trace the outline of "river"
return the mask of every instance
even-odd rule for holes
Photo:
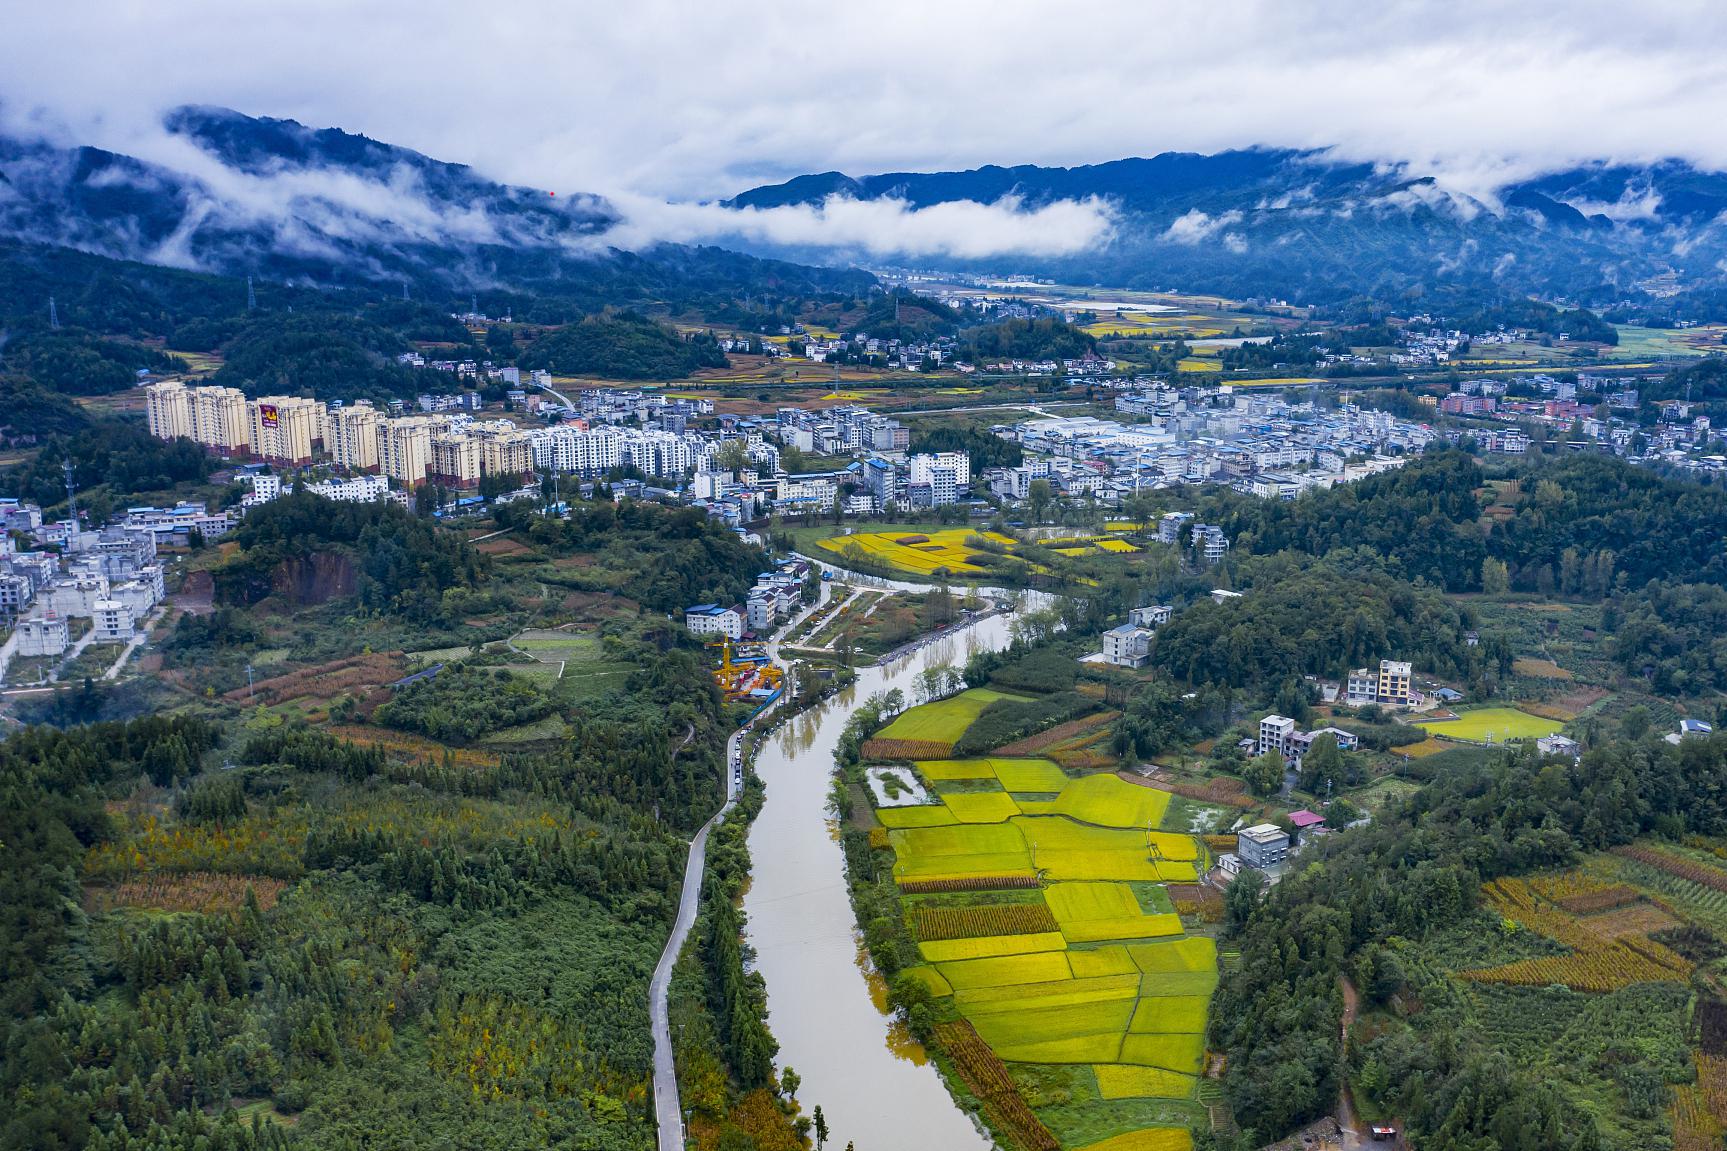
[[[900,1027],[894,1027],[873,996],[844,880],[842,851],[826,811],[836,744],[857,700],[898,685],[909,697],[913,677],[925,668],[947,662],[961,667],[973,651],[1007,646],[1009,617],[993,616],[880,667],[860,669],[855,685],[782,725],[760,748],[753,768],[766,784],[766,800],[749,833],[753,878],[744,899],[748,937],[767,985],[769,1026],[780,1045],[778,1064],[795,1068],[803,1081],[797,1095],[807,1114],[820,1104],[831,1131],[830,1148],[855,1143],[857,1151],[984,1151],[993,1145],[954,1103],[938,1073]]]

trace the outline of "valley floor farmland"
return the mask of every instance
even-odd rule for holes
[[[854,814],[878,823],[869,841],[885,861],[919,960],[896,975],[895,996],[904,1002],[906,980],[922,986],[941,1064],[961,1101],[979,1110],[996,1134],[1023,1148],[1189,1147],[1189,1126],[1207,1121],[1199,1096],[1210,1000],[1218,979],[1218,954],[1193,886],[1205,865],[1205,851],[1191,835],[1162,831],[1171,795],[1106,774],[1073,776],[1047,758],[1007,757],[918,761],[895,770],[918,772],[933,802]],[[965,729],[968,693],[904,712],[882,734],[918,732],[955,740]],[[1187,921],[1178,913],[1167,884],[1182,884]],[[903,745],[882,738],[864,746],[892,750]]]

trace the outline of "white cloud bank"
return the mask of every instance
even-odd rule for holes
[[[605,242],[622,247],[638,247],[658,241],[719,243],[732,238],[790,248],[815,247],[853,250],[877,257],[900,255],[969,259],[997,255],[1058,256],[1098,247],[1111,238],[1115,213],[1099,199],[1065,200],[1029,209],[1011,195],[989,204],[960,200],[916,209],[902,199],[860,200],[836,194],[815,205],[732,209],[713,204],[668,203],[635,196],[614,200],[625,221],[605,234]]]

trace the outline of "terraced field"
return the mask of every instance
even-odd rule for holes
[[[911,970],[933,993],[942,1012],[1001,1059],[1013,1076],[1059,1076],[1066,1087],[1059,1097],[1033,1092],[1029,1109],[1063,1147],[1186,1151],[1192,1145],[1183,1123],[1205,1120],[1196,1092],[1205,1057],[1205,1027],[1218,972],[1215,944],[1206,936],[1190,936],[1159,883],[1195,881],[1203,849],[1193,837],[1157,832],[1171,796],[1106,774],[1073,778],[1050,760],[1018,757],[928,760],[915,764],[940,801],[923,807],[880,810],[902,888],[902,904],[918,931],[924,964]],[[990,893],[964,894],[937,880],[1035,875],[1038,888],[1015,892],[1011,906],[992,902]]]

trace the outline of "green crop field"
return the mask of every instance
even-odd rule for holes
[[[1037,758],[974,758],[918,761],[914,766],[931,783],[970,780],[997,780],[1005,791],[1025,793],[1058,793],[1072,782],[1063,770],[1051,760]]]
[[[1140,999],[1128,1029],[1134,1033],[1203,1033],[1207,1023],[1210,993],[1202,995],[1170,996]]]
[[[1010,1062],[1045,1063],[1090,1063],[1116,1061],[1124,1041],[1122,1032],[1070,1036],[1062,1038],[1011,1044],[992,1045],[1003,1060]]]
[[[1190,1075],[1197,1075],[1202,1068],[1205,1048],[1204,1035],[1195,1033],[1169,1034],[1128,1033],[1121,1041],[1119,1057],[1112,1061],[1157,1067]]]
[[[1171,942],[1131,945],[1126,949],[1140,970],[1147,973],[1168,972],[1216,972],[1216,955],[1215,942],[1209,938],[1200,936]]]
[[[1036,874],[1042,886],[1012,890],[1015,907],[1046,907],[1058,931],[945,939],[933,933],[917,945],[926,964],[910,969],[945,1005],[965,1019],[1027,1089],[1027,1103],[1066,1146],[1187,1147],[1186,1131],[1167,1125],[1187,1121],[1205,1048],[1204,1033],[1218,977],[1215,944],[1207,937],[1188,937],[1162,883],[1193,880],[1200,847],[1191,835],[1158,831],[1171,805],[1170,793],[1134,785],[1108,773],[1071,778],[1056,764],[1040,757],[918,761],[918,772],[940,790],[941,808],[881,809],[899,880]],[[915,710],[881,734],[899,739],[952,740],[976,712],[976,694]],[[963,910],[985,905],[978,897],[931,895],[928,906]],[[924,897],[903,904],[923,911]]]
[[[1062,1005],[1029,1004],[1021,1005],[998,1005],[999,1010],[988,1012],[973,1011],[968,1017],[981,1037],[999,1051],[1026,1045],[1096,1038],[1106,1039],[1113,1049],[1117,1049],[1134,1013],[1134,999],[1117,999]]]
[[[877,733],[877,738],[888,740],[928,741],[950,744],[959,738],[988,704],[1003,699],[1020,700],[1024,698],[984,688],[974,688],[941,700],[911,708]]]
[[[1078,1151],[1192,1151],[1193,1142],[1188,1130],[1175,1128],[1144,1128],[1127,1132],[1098,1142],[1085,1145]]]
[[[1511,708],[1486,708],[1459,713],[1458,720],[1425,722],[1418,725],[1433,734],[1476,743],[1503,743],[1513,740],[1540,738],[1558,732],[1563,725],[1559,721],[1536,716]]]
[[[1033,985],[984,988],[955,992],[956,1003],[969,1014],[1038,1006],[1054,1006],[1115,1000],[1133,1001],[1139,993],[1140,976],[1135,975],[1114,975],[1101,977],[1076,978]],[[1069,960],[1082,953],[1070,952]]]
[[[878,809],[877,816],[883,826],[891,829],[922,828],[954,824],[958,821],[953,812],[943,805],[920,805]]]

